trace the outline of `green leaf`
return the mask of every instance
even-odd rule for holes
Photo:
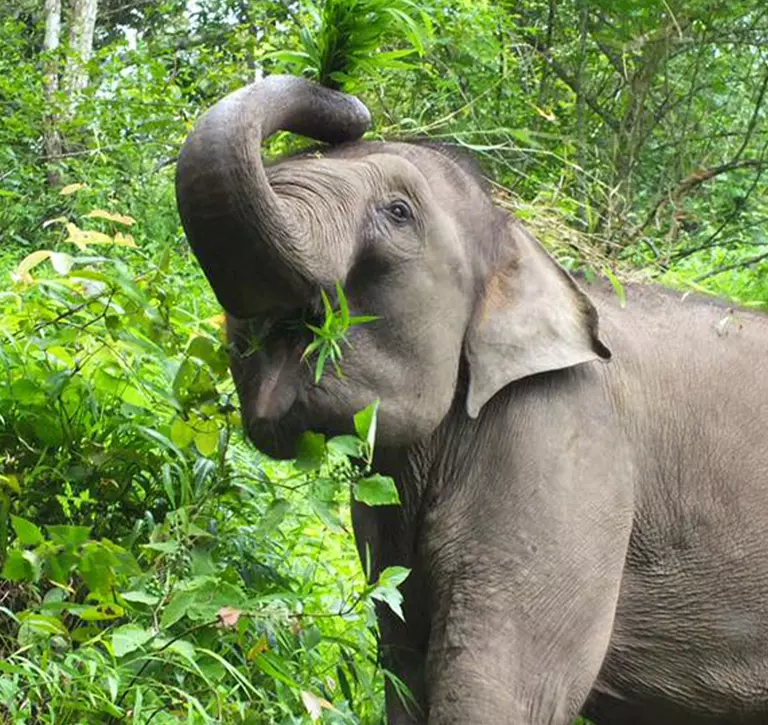
[[[300,689],[299,685],[291,676],[288,669],[284,665],[281,659],[275,654],[271,652],[262,652],[254,661],[255,665],[266,674],[276,680],[281,682],[291,688],[296,689]]]
[[[405,581],[410,574],[410,569],[399,566],[392,566],[384,569],[380,574],[378,582],[379,586],[392,587],[397,587]]]
[[[357,316],[350,317],[350,325],[352,326],[359,325],[375,321],[381,319],[381,317],[377,315],[361,315]]]
[[[344,455],[357,458],[361,458],[365,456],[365,444],[357,437],[349,435],[343,435],[334,437],[328,441],[328,448],[334,451]]]
[[[124,615],[124,609],[119,605],[112,603],[104,603],[96,606],[88,607],[73,607],[70,611],[84,621],[108,621],[120,618]]]
[[[185,448],[191,444],[195,437],[195,431],[186,421],[181,418],[176,418],[171,427],[170,438],[173,443],[180,448]]]
[[[356,500],[371,506],[392,505],[400,503],[399,495],[395,483],[392,478],[378,474],[374,474],[357,482],[353,488],[353,495]]]
[[[122,598],[130,602],[144,604],[152,606],[156,605],[160,600],[158,596],[142,591],[129,591],[121,593]]]
[[[375,440],[377,415],[380,401],[376,400],[364,409],[358,412],[354,416],[354,426],[359,438],[367,444],[369,451],[373,450]]]
[[[160,625],[162,629],[167,629],[177,622],[186,615],[188,609],[195,601],[195,591],[180,591],[173,596],[161,615]]]
[[[332,306],[328,297],[325,290],[321,289],[320,291],[325,313],[323,328],[325,330],[331,323],[334,317],[334,312]]]
[[[24,546],[36,546],[44,542],[44,538],[42,532],[39,527],[27,520],[17,516],[11,515],[11,523],[16,534],[18,542]]]
[[[77,567],[78,572],[92,593],[108,594],[117,581],[116,569],[121,565],[117,555],[123,550],[112,551],[109,546],[99,542],[88,542],[83,547]]]
[[[47,637],[54,635],[59,635],[68,636],[68,631],[61,621],[56,617],[35,612],[26,611],[19,613],[18,618],[21,624],[21,631],[19,633],[19,644],[28,643],[32,640],[40,636]]]
[[[145,394],[141,389],[132,385],[123,385],[120,391],[120,397],[124,402],[137,407],[149,410],[153,409],[154,404]]]
[[[621,308],[626,308],[626,294],[623,286],[612,270],[606,267],[603,271],[609,280],[617,296]]]
[[[88,540],[92,528],[83,526],[53,525],[47,525],[46,529],[53,543],[59,546],[70,547],[74,548],[83,544]]]
[[[225,349],[210,338],[201,336],[197,336],[191,340],[187,350],[187,355],[194,357],[206,363],[215,374],[222,375],[226,373],[228,366],[228,361]]]
[[[337,280],[336,285],[336,289],[339,306],[339,314],[342,331],[346,331],[350,323],[350,318],[348,302],[341,284]]]
[[[143,544],[141,547],[159,552],[167,555],[171,555],[177,552],[180,548],[179,542],[175,540],[169,540],[165,541],[160,541]]]
[[[295,461],[295,465],[298,470],[305,471],[313,471],[318,470],[324,461],[326,454],[326,449],[325,436],[319,433],[305,432],[299,439],[297,446],[297,457]]]
[[[201,455],[208,457],[212,456],[216,451],[218,447],[218,425],[213,419],[201,420],[196,421],[194,428],[194,441],[197,448]]]
[[[9,581],[16,582],[27,581],[32,582],[36,581],[39,576],[39,564],[36,565],[36,560],[31,560],[29,556],[32,552],[13,549],[8,552],[0,576]]]
[[[127,624],[117,628],[113,631],[111,640],[113,651],[116,657],[122,657],[132,652],[137,650],[153,638],[154,634],[151,630],[141,627],[135,624]]]
[[[400,619],[404,620],[401,606],[402,606],[403,597],[398,588],[408,576],[411,573],[409,569],[402,567],[388,567],[381,573],[376,586],[369,596],[374,599],[385,602],[389,607]]]
[[[310,506],[315,513],[331,531],[340,532],[344,530],[343,524],[338,515],[336,508],[333,504],[310,496],[309,501]]]
[[[285,499],[275,499],[270,505],[264,514],[261,518],[255,535],[260,538],[269,535],[282,521],[287,513],[291,508],[291,503]]]
[[[171,652],[179,655],[191,663],[195,663],[195,655],[196,649],[193,643],[183,639],[179,639],[168,642],[168,640],[162,640],[154,642],[153,646],[158,645],[163,646],[165,652]]]

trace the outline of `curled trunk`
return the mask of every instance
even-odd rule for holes
[[[353,97],[318,86],[304,79],[284,76],[272,76],[230,94],[219,102],[202,117],[184,144],[177,164],[176,189],[179,212],[189,242],[222,306],[235,317],[248,318],[275,306],[294,307],[311,294],[312,281],[317,279],[318,256],[322,251],[311,248],[311,230],[303,227],[286,202],[278,198],[269,184],[261,157],[260,142],[281,129],[330,143],[353,140],[361,136],[370,125],[370,116],[365,106]]]

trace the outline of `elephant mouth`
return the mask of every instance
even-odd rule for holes
[[[312,361],[305,358],[305,350],[315,337],[309,326],[320,327],[323,322],[322,305],[311,304],[302,308],[278,311],[245,321],[234,321],[231,332],[232,368],[241,403],[247,435],[259,450],[276,459],[287,459],[295,456],[297,439],[307,428],[307,398],[313,388],[319,387],[313,378]]]

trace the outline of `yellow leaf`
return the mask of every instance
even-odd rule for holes
[[[63,195],[68,195],[72,194],[85,187],[85,184],[81,183],[74,183],[65,186],[61,189],[60,194]]]
[[[68,221],[67,217],[58,217],[44,221],[41,228],[46,228],[51,225],[55,223],[62,223],[66,224]]]
[[[326,709],[338,712],[332,705],[330,702],[307,691],[301,690],[301,696],[302,700],[309,714],[312,721],[316,721],[320,718],[322,709]]]
[[[119,232],[115,234],[113,239],[114,243],[121,246],[125,246],[133,248],[138,248],[131,235],[125,235]]]
[[[132,217],[115,213],[100,209],[95,209],[84,216],[90,218],[99,218],[129,226],[133,225],[136,220]]]
[[[73,359],[67,350],[61,346],[56,345],[50,347],[45,350],[45,354],[50,358],[67,368],[73,368],[75,364]]]
[[[204,320],[202,321],[215,327],[220,327],[224,324],[225,320],[225,316],[222,314],[218,314]]]
[[[215,421],[209,419],[205,420],[201,420],[193,426],[195,430],[194,442],[198,450],[203,456],[210,457],[216,452],[218,445],[218,427]]]
[[[52,253],[50,250],[39,250],[30,254],[19,264],[14,273],[16,279],[26,283],[30,283],[34,280],[30,274],[32,269],[50,257]]]
[[[548,121],[553,122],[557,120],[557,117],[550,111],[543,109],[539,107],[534,103],[530,103],[530,104],[538,114]]]
[[[72,223],[67,223],[66,226],[69,234],[68,241],[76,245],[81,251],[86,251],[88,244],[110,244],[114,243],[113,238],[103,233],[94,231],[83,230]]]

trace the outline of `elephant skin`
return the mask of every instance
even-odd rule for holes
[[[406,706],[388,686],[387,713],[391,725],[567,725],[581,712],[599,725],[756,725],[768,722],[768,435],[768,378],[760,366],[768,357],[768,323],[763,315],[648,285],[628,286],[623,307],[608,283],[572,279],[511,214],[493,205],[486,183],[469,158],[449,147],[420,143],[359,141],[371,118],[357,100],[297,78],[275,76],[230,95],[205,115],[184,145],[177,168],[177,197],[186,235],[227,314],[233,372],[248,434],[259,449],[277,458],[292,456],[298,434],[308,429],[333,435],[349,431],[353,413],[380,398],[375,467],[396,480],[402,504],[389,508],[353,503],[353,524],[361,558],[369,548],[373,579],[388,565],[412,570],[403,585],[405,622],[383,607],[378,611],[383,664],[408,685],[417,704]],[[330,292],[340,280],[353,313],[378,315],[377,321],[351,328],[339,379],[329,367],[317,384],[300,354],[309,340],[295,320],[317,319],[320,287]],[[264,166],[258,144],[280,128],[332,143]]]

